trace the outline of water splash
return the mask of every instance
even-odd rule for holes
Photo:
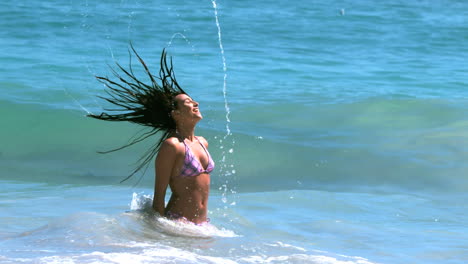
[[[226,134],[224,138],[226,138],[231,135],[230,124],[230,110],[229,105],[227,99],[227,66],[224,49],[222,42],[221,28],[220,25],[218,17],[218,12],[217,5],[215,0],[212,0],[216,25],[218,30],[218,36],[219,46],[221,53],[222,57],[223,69],[224,74],[223,79],[223,94],[225,107],[226,115]]]
[[[195,50],[194,46],[187,37],[183,34],[178,32],[178,33],[173,34],[170,40],[167,44],[167,48],[168,47],[172,46],[172,43],[176,37],[182,37],[185,41],[191,48],[192,52],[195,52]]]
[[[147,195],[142,192],[137,194],[134,191],[130,205],[130,211],[127,211],[126,215],[134,215],[136,221],[145,221],[152,227],[151,229],[158,232],[169,233],[169,234],[181,237],[197,237],[201,238],[224,237],[237,237],[239,236],[232,231],[224,228],[219,228],[209,223],[199,225],[186,221],[171,220],[164,217],[160,217],[159,214],[155,214],[152,206],[153,200],[153,195]]]
[[[94,114],[90,111],[85,107],[73,96],[72,96],[68,90],[69,89],[63,88],[64,93],[72,99],[76,105],[80,107],[82,110],[86,112],[86,115]]]
[[[212,5],[213,5],[215,21],[217,29],[219,46],[222,58],[223,70],[223,92],[224,102],[226,114],[226,133],[223,138],[219,140],[221,146],[222,152],[221,169],[221,173],[225,178],[225,182],[218,188],[222,193],[222,197],[221,201],[225,204],[223,208],[225,211],[223,215],[224,217],[228,217],[227,211],[228,207],[237,205],[235,201],[230,202],[228,199],[228,193],[236,194],[235,190],[229,187],[230,180],[236,172],[233,164],[228,166],[226,159],[226,154],[231,154],[235,151],[232,147],[226,153],[226,149],[223,143],[228,137],[233,136],[230,128],[231,119],[230,121],[230,113],[231,115],[229,104],[227,98],[227,66],[224,48],[222,41],[221,27],[219,21],[217,4],[215,0],[212,0]],[[231,146],[235,145],[234,144],[235,142],[232,138]]]

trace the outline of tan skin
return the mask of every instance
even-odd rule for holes
[[[171,114],[176,123],[177,133],[165,140],[162,144],[156,159],[156,175],[153,204],[154,210],[164,217],[169,211],[197,224],[203,223],[207,221],[207,209],[210,181],[210,174],[203,173],[196,176],[180,177],[181,169],[183,165],[185,156],[185,146],[183,142],[189,146],[191,150],[204,168],[208,165],[209,157],[198,141],[199,140],[208,149],[208,142],[202,137],[195,137],[194,131],[196,124],[203,118],[198,108],[198,103],[185,94],[179,94],[175,98],[177,109],[173,110]],[[165,199],[166,191],[168,186],[171,188],[172,194],[166,208],[165,206]]]

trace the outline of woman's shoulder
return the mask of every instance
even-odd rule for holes
[[[181,142],[180,138],[179,138],[175,136],[170,136],[172,137],[169,137],[163,141],[163,143],[170,144],[175,144],[173,145],[177,144],[181,143]]]
[[[208,145],[208,142],[205,138],[201,136],[197,136],[197,138],[207,149]]]
[[[175,150],[176,151],[180,149],[181,147],[181,143],[182,143],[179,138],[175,137],[169,137],[162,142],[161,147],[162,148]]]

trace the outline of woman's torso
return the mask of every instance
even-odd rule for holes
[[[170,180],[170,185],[172,193],[171,198],[166,208],[166,216],[173,218],[184,218],[195,223],[202,223],[207,221],[207,207],[210,184],[210,172],[213,170],[214,164],[205,145],[205,139],[196,137],[192,142],[185,140],[179,140],[178,152]]]

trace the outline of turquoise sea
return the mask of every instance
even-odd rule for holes
[[[452,0],[391,1],[311,0],[300,1],[244,0],[168,1],[114,0],[21,1],[5,0],[0,3],[0,218],[0,263],[248,263],[397,264],[468,263],[468,2]],[[153,73],[158,74],[160,53],[164,47],[172,58],[179,83],[199,104],[204,117],[196,131],[210,142],[210,151],[217,165],[213,173],[209,209],[210,225],[204,226],[176,223],[154,216],[150,208],[154,181],[154,167],[122,184],[118,182],[131,173],[138,159],[158,138],[153,138],[131,148],[103,155],[96,152],[121,146],[142,129],[134,125],[104,122],[87,118],[86,113],[96,113],[109,106],[97,96],[105,95],[104,88],[94,76],[110,76],[115,62],[128,66],[130,42],[146,61]],[[134,59],[132,64],[143,78],[143,73]]]

